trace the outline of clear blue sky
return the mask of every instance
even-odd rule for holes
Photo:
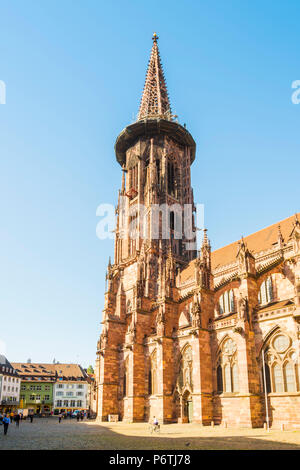
[[[159,45],[173,110],[178,114],[181,123],[185,123],[197,142],[197,156],[191,173],[196,202],[205,204],[206,223],[213,248],[217,248],[299,211],[300,106],[291,103],[291,82],[300,78],[299,33],[300,4],[298,0],[280,1],[269,0],[235,1],[115,0],[111,2],[96,0],[11,0],[0,4],[0,77],[7,85],[7,105],[0,105],[1,206],[0,239],[0,339],[6,343],[6,354],[11,361],[24,361],[29,357],[35,362],[53,360],[79,362],[85,366],[94,362],[104,297],[104,277],[109,254],[114,254],[112,241],[100,241],[96,236],[96,208],[102,202],[115,203],[122,174],[113,154],[115,138],[137,113],[154,31],[160,35]]]

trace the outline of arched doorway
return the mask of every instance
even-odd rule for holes
[[[184,422],[188,422],[189,423],[193,422],[193,401],[192,396],[187,390],[183,396],[183,406]]]

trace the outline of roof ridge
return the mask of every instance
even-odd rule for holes
[[[245,241],[249,237],[265,230],[274,226],[278,226],[278,224],[281,224],[286,221],[292,218],[295,214],[294,214],[286,218],[269,225],[268,225],[263,228],[249,234],[250,235],[243,236],[243,237]],[[238,239],[234,241],[212,251],[212,254],[217,252],[218,251],[236,243],[238,243],[240,239]],[[300,212],[298,213],[296,213],[296,215],[299,215],[300,217]]]

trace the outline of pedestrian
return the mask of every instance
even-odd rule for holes
[[[158,420],[154,415],[153,422],[153,430],[155,431],[159,429],[159,424]]]
[[[79,422],[80,418],[80,413],[77,413],[76,418],[77,418],[77,422]]]
[[[60,423],[61,423],[62,415],[60,412],[58,416],[59,422]]]
[[[10,423],[10,419],[8,414],[6,415],[4,415],[3,419],[4,431],[4,435],[7,435],[8,428]]]
[[[29,418],[30,416],[30,421],[32,424],[33,420],[33,414],[30,414]]]
[[[15,417],[16,428],[17,427],[19,427],[20,421],[21,417],[20,419],[20,415],[18,412]]]
[[[82,411],[80,418],[81,418],[81,421],[83,421],[84,415]]]

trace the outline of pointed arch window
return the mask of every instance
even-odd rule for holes
[[[225,292],[220,296],[219,301],[219,314],[222,315],[226,314],[233,313],[235,310],[234,293],[232,289]]]
[[[217,367],[217,389],[218,393],[222,393],[223,391],[223,375],[222,366],[219,364]]]
[[[266,389],[267,393],[271,393],[271,379],[270,370],[269,366],[267,362],[265,362],[265,367],[266,385]],[[264,372],[262,367],[261,373],[263,386],[263,391],[265,391],[265,385],[264,387],[265,382],[264,377]]]
[[[284,391],[283,382],[282,369],[279,364],[274,364],[273,369],[274,390],[274,391],[280,393],[281,393]]]
[[[151,396],[152,392],[152,371],[150,367],[148,377],[148,394],[150,394]]]
[[[231,373],[231,368],[229,363],[228,363],[224,365],[224,369],[225,387],[225,391],[228,392],[232,392],[232,388]]]
[[[235,393],[239,392],[239,373],[237,359],[237,347],[235,342],[229,337],[224,343],[221,350],[219,354],[217,365],[217,390],[219,394],[224,392],[229,393]]]
[[[158,159],[156,159],[156,164],[157,176],[157,180],[159,184],[160,181],[160,160]]]
[[[175,167],[173,161],[168,161],[167,167],[168,179],[168,193],[173,196],[175,195]]]
[[[138,165],[136,164],[130,171],[130,189],[137,191],[138,185]]]
[[[232,391],[234,392],[238,392],[239,390],[239,383],[238,368],[237,363],[233,363],[232,366]]]
[[[295,382],[295,369],[294,365],[290,362],[288,362],[284,365],[283,369],[284,375],[284,379],[287,393],[288,392],[294,392],[296,391]]]
[[[286,393],[297,392],[299,389],[297,370],[298,366],[297,361],[297,356],[293,348],[292,341],[289,336],[279,331],[272,335],[264,349],[265,359],[265,369],[267,393]],[[262,385],[264,384],[263,371],[262,369]]]
[[[259,295],[259,304],[263,305],[272,302],[274,299],[272,276],[269,276],[261,285]]]

